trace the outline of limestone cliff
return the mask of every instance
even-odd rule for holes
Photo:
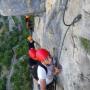
[[[12,15],[22,15],[31,14],[35,14],[38,15],[36,14],[43,12],[41,11],[45,11],[45,7],[44,6],[45,0],[0,0],[0,13],[5,16]]]
[[[43,47],[47,48],[52,54],[53,55],[57,56],[60,63],[61,63],[62,67],[62,72],[59,77],[57,86],[57,90],[61,90],[60,89],[59,85],[63,87],[64,89],[65,90],[89,90],[90,86],[90,75],[89,77],[90,71],[90,66],[89,68],[90,62],[90,56],[88,52],[83,49],[81,42],[81,37],[85,38],[90,39],[89,33],[89,17],[90,19],[89,11],[90,13],[89,8],[90,8],[89,5],[90,4],[89,0],[84,1],[80,0],[74,0],[76,1],[70,0],[69,0],[67,6],[64,17],[63,17],[63,15],[65,7],[67,0],[55,0],[52,2],[51,0],[47,0],[46,3],[46,13],[41,17],[36,17],[35,22],[35,32],[34,36],[38,37],[38,39],[42,46]],[[65,23],[69,25],[74,19],[75,18],[81,14],[82,16],[81,20],[73,25],[70,26],[70,29],[69,26],[65,26],[64,23],[65,21]],[[67,30],[69,27],[68,33]],[[63,22],[63,18],[64,18],[64,22]],[[66,33],[66,36],[65,35]]]
[[[13,0],[7,3],[7,2],[3,0],[1,0],[0,7],[0,11],[2,15],[21,15],[29,13],[34,14],[38,14],[35,12],[38,12],[43,13],[39,16],[36,16],[35,19],[35,28],[33,35],[34,39],[40,43],[42,47],[46,48],[47,49],[51,52],[51,54],[57,57],[62,66],[62,71],[58,78],[57,89],[57,90],[61,90],[60,89],[62,85],[62,89],[67,90],[90,90],[90,55],[89,51],[90,47],[90,30],[89,32],[90,26],[90,1],[88,0],[69,0],[67,4],[67,0],[34,0],[30,1],[33,2],[33,5],[31,5],[34,9],[33,8],[33,12],[31,8],[30,9],[30,2],[24,3],[26,1],[22,0],[18,0],[18,2],[14,3],[14,6],[13,6],[12,1],[15,1],[17,0]],[[82,18],[77,22],[70,26],[71,23],[80,13]],[[40,8],[40,4],[39,2],[43,1],[45,3],[41,6],[44,7],[43,10],[39,9]],[[40,12],[44,10],[44,9],[47,11],[42,12]],[[68,24],[67,27],[64,23]],[[20,11],[20,9],[19,6],[22,7]],[[14,8],[16,9],[18,10],[14,11]],[[8,14],[6,11],[6,10],[9,12]],[[89,44],[86,42],[87,40],[89,43]],[[64,15],[64,11],[65,9],[65,13]],[[67,31],[68,28],[68,33]],[[30,0],[26,0],[28,1]],[[6,7],[7,5],[7,9]],[[65,7],[66,5],[66,9]],[[23,5],[24,4],[26,5]],[[44,5],[46,6],[43,6]],[[27,6],[29,7],[26,7]],[[34,11],[35,10],[37,11]]]

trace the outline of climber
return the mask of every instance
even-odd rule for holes
[[[29,37],[28,35],[27,41],[28,39],[28,44],[29,50],[31,48],[35,48],[34,44],[35,42],[32,38],[31,34]]]
[[[27,37],[28,43],[29,50],[31,48],[35,48],[36,46],[37,49],[40,48],[40,44],[33,40],[32,36],[31,35]]]
[[[32,48],[28,51],[29,59],[30,72],[32,76],[32,78],[35,78],[36,67],[38,63],[37,59],[36,58],[36,50],[33,48]]]
[[[27,16],[25,17],[26,21],[26,25],[28,32],[29,30],[30,35],[32,35],[34,29],[33,28],[32,21],[30,21],[30,16]]]
[[[31,74],[34,79],[36,77],[34,72],[35,72],[37,64],[38,64],[38,60],[37,62],[35,57],[36,55],[36,50],[34,49],[37,47],[37,49],[41,47],[40,46],[37,42],[33,40],[32,36],[30,36],[32,35],[28,36],[27,40],[28,38],[28,43],[29,51],[28,49],[29,61],[29,65]],[[35,47],[35,46],[36,46],[36,47]]]
[[[25,16],[26,24],[27,29],[29,29],[30,25],[29,27],[30,16]]]
[[[37,73],[39,81],[38,79],[38,89],[41,90],[54,90],[53,83],[53,81],[54,75],[58,75],[60,73],[60,69],[56,67],[54,67],[52,58],[49,52],[45,49],[42,49],[42,48],[36,51],[36,57],[39,62],[47,68],[47,73],[45,69],[40,66],[42,65],[38,65]]]

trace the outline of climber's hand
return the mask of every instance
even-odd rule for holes
[[[58,75],[61,71],[62,70],[56,67],[54,67],[54,72],[53,73],[54,75]]]

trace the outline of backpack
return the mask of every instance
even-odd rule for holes
[[[44,67],[44,69],[46,72],[47,75],[47,68],[42,64],[38,62],[37,65],[36,64],[32,70],[32,77],[37,80],[39,80],[38,77],[37,73],[38,65],[40,65],[43,69]]]
[[[37,62],[36,66],[35,64],[34,67],[31,71],[32,77],[37,80],[39,80],[38,77],[37,73],[38,65],[40,65],[43,69],[44,67],[44,71],[45,69],[47,75],[48,71],[47,68],[42,64],[43,63]],[[56,60],[52,59],[53,61],[54,66],[55,65],[55,61]]]

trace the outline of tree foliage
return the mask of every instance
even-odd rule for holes
[[[22,61],[20,62],[14,66],[15,71],[14,72],[13,77],[12,75],[11,81],[13,84],[13,90],[31,90],[31,85],[33,84],[30,84],[31,79],[30,76],[29,69],[26,63],[23,63]]]

